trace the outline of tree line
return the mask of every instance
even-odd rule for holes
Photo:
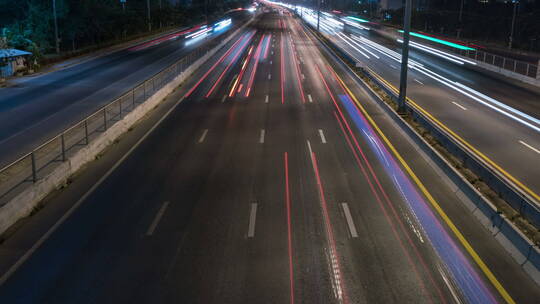
[[[218,2],[205,0],[187,1],[149,0],[151,20],[150,28],[147,16],[147,0],[126,0],[124,7],[119,0],[0,0],[0,36],[7,46],[32,52],[35,60],[40,60],[55,52],[55,44],[53,2],[55,2],[58,28],[59,46],[62,53],[74,53],[80,50],[115,42],[147,33],[149,29],[156,30],[199,23],[205,21],[207,12],[210,18],[218,16],[228,9],[244,5],[246,0],[231,0]]]
[[[507,46],[510,33],[514,4],[510,2],[490,1],[486,3],[478,1],[469,1],[465,0],[462,12],[461,23],[459,19],[461,0],[430,0],[422,1],[422,5],[418,6],[419,1],[413,1],[413,11],[411,23],[413,29],[426,31],[440,34],[455,38],[460,30],[460,37],[465,39],[496,44],[502,47]],[[540,1],[531,2],[527,1],[520,1],[515,21],[514,38],[513,48],[532,51],[540,51]],[[403,9],[389,10],[380,12],[381,19],[397,26],[403,26]],[[352,9],[368,17],[373,10],[367,1],[359,1],[358,4],[353,5]]]

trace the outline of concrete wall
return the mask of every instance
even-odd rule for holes
[[[200,67],[242,30],[254,20],[252,19],[227,37],[217,46],[195,62],[181,74],[174,79],[125,116],[122,120],[117,122],[91,142],[86,146],[82,148],[71,157],[57,167],[49,174],[30,186],[7,203],[0,208],[0,234],[4,232],[12,225],[20,219],[29,215],[32,211],[45,196],[59,187],[65,184],[68,178],[75,173],[85,165],[95,159],[96,156],[123,134],[140,119],[144,116],[156,106],[168,95],[194,72]]]

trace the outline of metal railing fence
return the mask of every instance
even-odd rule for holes
[[[451,48],[447,48],[447,50],[450,50],[462,56],[481,62],[501,68],[505,70],[536,79],[539,75],[538,70],[538,64],[534,64],[501,56],[490,53],[485,52],[478,50],[466,50]]]
[[[28,187],[50,173],[60,164],[64,162],[81,148],[86,146],[139,105],[145,102],[156,92],[176,77],[181,74],[195,62],[221,43],[222,35],[207,42],[179,60],[145,80],[82,120],[73,125],[21,157],[6,166],[0,170],[0,207]],[[236,27],[232,27],[224,36],[234,32]]]

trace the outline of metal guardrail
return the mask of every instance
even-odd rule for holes
[[[477,50],[463,50],[459,49],[451,48],[452,51],[462,56],[497,67],[522,75],[535,79],[539,76],[537,64],[533,64],[526,62],[508,58],[485,52]]]
[[[502,174],[493,169],[477,156],[473,153],[469,151],[458,141],[434,124],[418,110],[407,102],[406,106],[409,112],[425,127],[432,132],[429,132],[448,150],[455,156],[462,160],[466,167],[470,169],[474,172],[491,188],[501,196],[512,208],[529,221],[536,227],[540,227],[540,207],[537,202],[529,198],[523,191],[503,177]],[[387,95],[396,100],[397,95],[370,73],[363,73],[375,82]],[[325,37],[326,42],[334,47],[331,48],[348,62],[355,65],[356,61],[338,47],[331,41]]]
[[[435,150],[429,147],[428,143],[422,140],[420,135],[415,132],[401,119],[396,118],[400,116],[390,108],[383,106],[384,110],[389,113],[391,118],[402,127],[405,132],[409,134],[414,141],[430,156],[459,188],[473,203],[476,208],[490,220],[490,228],[495,235],[502,233],[510,242],[512,247],[518,250],[519,255],[515,255],[515,250],[508,249],[516,260],[525,270],[534,279],[540,269],[540,250],[539,246],[529,240],[506,216],[502,214],[486,201],[484,197],[462,178],[453,167],[442,159]],[[328,39],[324,39],[328,51],[332,52],[346,64],[352,64],[356,66],[356,62],[332,42]],[[362,69],[364,75],[366,76],[396,102],[397,97],[393,91],[382,83],[366,69]],[[428,128],[436,128],[429,123],[421,113],[413,112]],[[520,213],[526,213],[533,210],[526,210],[520,209]],[[445,134],[437,132],[438,136],[444,137]],[[408,110],[415,111],[414,107]],[[381,98],[380,103],[385,104]],[[497,178],[495,174],[493,178]],[[535,213],[528,213],[532,215]]]
[[[66,161],[72,155],[83,147],[87,145],[137,107],[145,102],[156,92],[176,77],[185,71],[188,67],[215,47],[223,40],[218,36],[193,51],[181,59],[145,80],[87,117],[73,125],[0,170],[0,208],[25,189],[53,171],[58,165]],[[225,35],[234,32],[236,27],[232,27]]]

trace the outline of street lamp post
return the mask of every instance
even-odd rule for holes
[[[54,21],[55,39],[55,46],[56,52],[58,55],[60,51],[59,48],[59,43],[58,28],[57,19],[56,4],[56,0],[53,0],[52,4],[53,6],[53,17]]]
[[[514,31],[516,15],[517,15],[517,9],[519,4],[519,0],[513,0],[514,7],[513,10],[513,15],[512,19],[510,35],[509,39],[509,43],[508,48],[510,49],[512,48]]]
[[[319,32],[320,15],[321,0],[318,0],[317,16],[317,31]]]
[[[151,19],[150,4],[150,0],[147,0],[147,17],[148,25],[148,29],[150,32],[152,28],[151,23]]]
[[[406,106],[405,108],[406,96],[407,81],[408,63],[409,44],[410,36],[410,28],[412,5],[412,0],[406,0],[405,14],[404,19],[404,30],[403,34],[402,55],[401,66],[400,83],[400,87],[398,101],[398,113],[402,114],[406,114]]]
[[[461,0],[460,9],[459,11],[458,24],[459,27],[457,31],[457,37],[459,40],[462,29],[462,20],[463,12],[464,0]]]

